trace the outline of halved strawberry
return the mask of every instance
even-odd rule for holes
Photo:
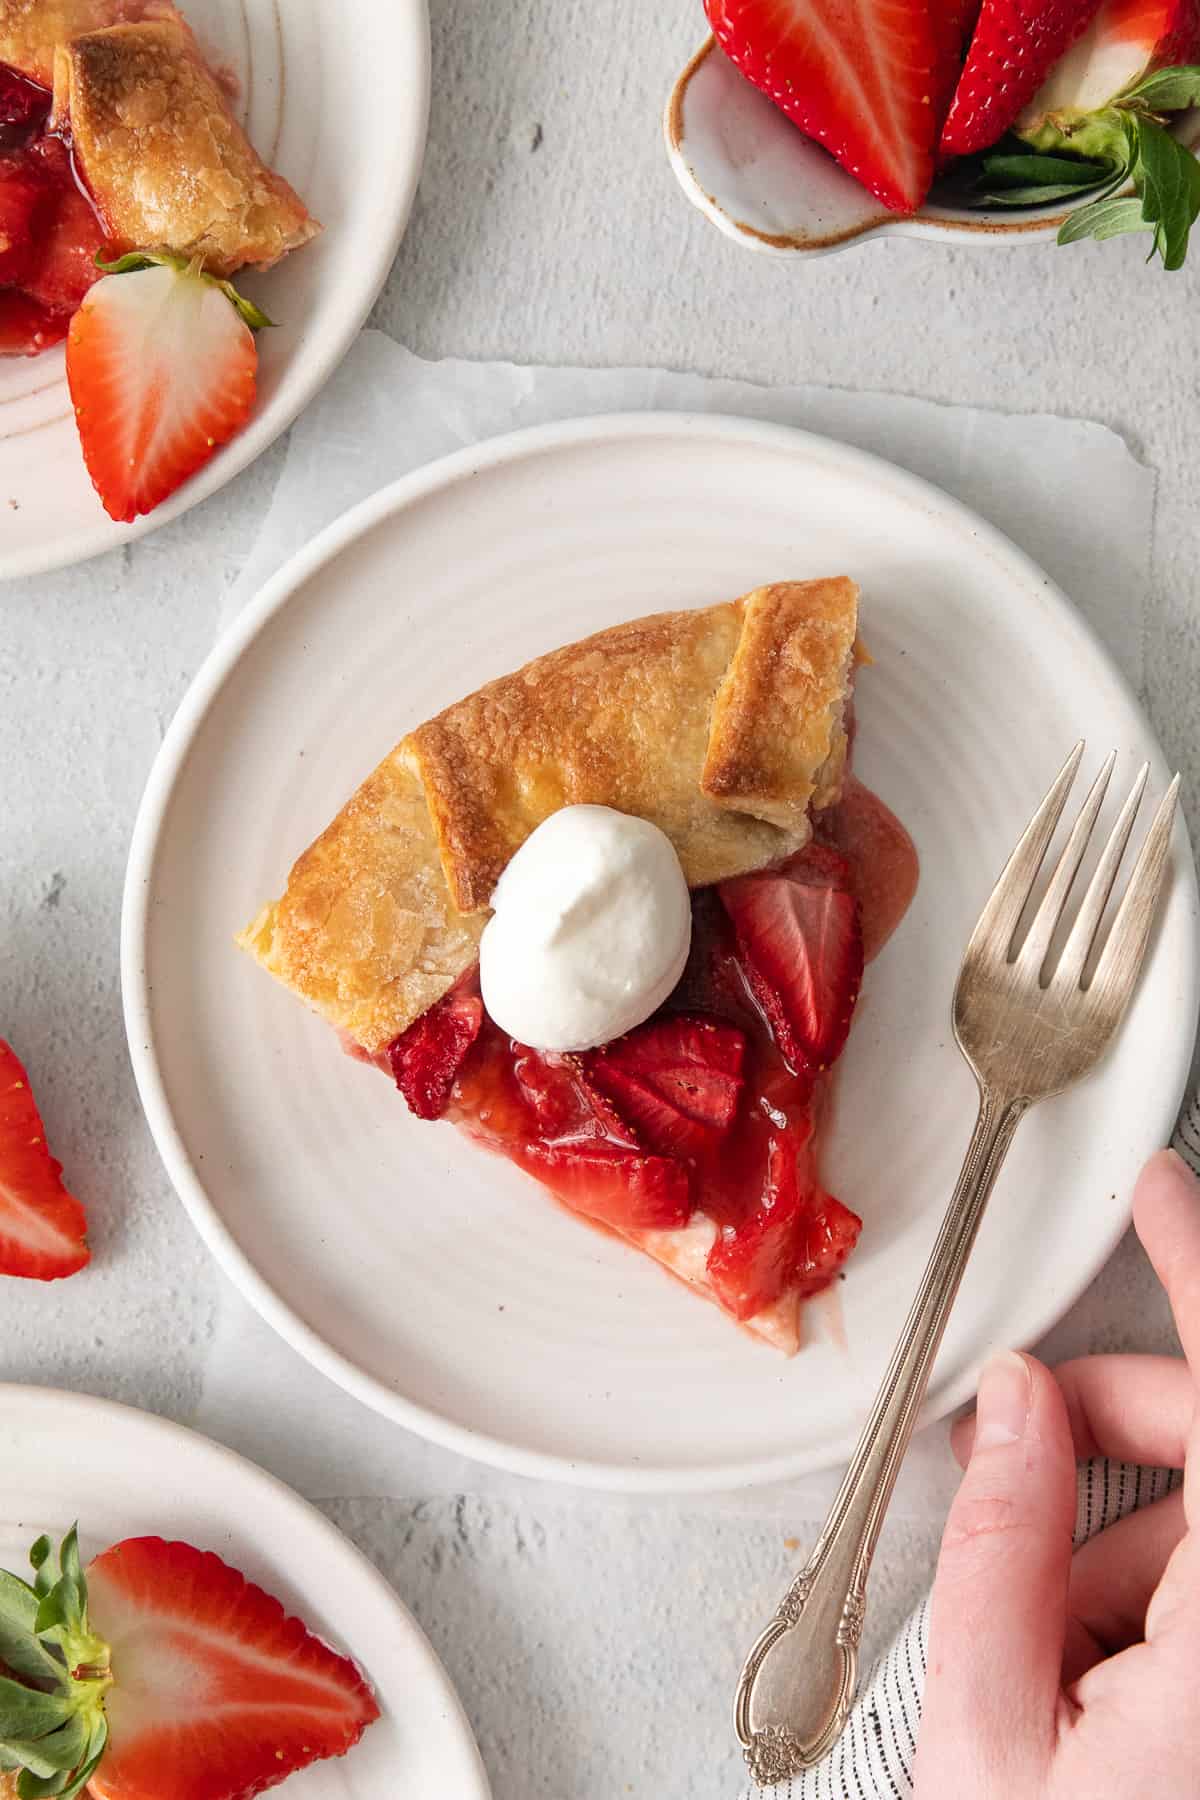
[[[96,1800],[247,1800],[321,1758],[341,1756],[352,1747],[380,1710],[357,1665],[319,1641],[276,1600],[210,1552],[149,1536],[121,1542],[92,1561],[86,1575],[90,1628],[109,1650],[113,1682],[104,1700],[110,1740],[89,1788]]]
[[[84,1209],[63,1185],[61,1164],[51,1155],[25,1070],[9,1045],[0,1039],[0,1274],[50,1280],[71,1275],[89,1262]]]
[[[863,977],[863,942],[857,902],[845,888],[834,884],[837,866],[846,867],[835,851],[812,845],[805,854],[779,870],[756,873],[720,884],[720,898],[734,925],[746,976],[786,1060],[796,1069],[826,1069],[843,1050]]]
[[[1017,133],[1035,144],[1048,124],[1055,131],[1075,132],[1086,117],[1107,107],[1122,94],[1160,68],[1194,63],[1200,53],[1200,0],[1103,0],[1087,30],[1059,61],[1016,122]],[[1047,147],[1057,150],[1060,141],[1051,134]]]
[[[255,401],[257,353],[253,334],[220,285],[193,270],[162,262],[107,276],[92,286],[71,324],[67,342],[67,373],[85,463],[101,500],[112,518],[125,522],[150,511],[183,483],[246,423]]]
[[[48,197],[47,184],[40,171],[23,151],[0,156],[0,284],[17,285],[32,267],[34,254],[34,219],[39,209]]]
[[[547,1143],[531,1139],[508,1151],[515,1161],[544,1185],[568,1208],[615,1230],[673,1229],[687,1224],[693,1210],[688,1173],[683,1164],[664,1156],[645,1154],[603,1138],[582,1138],[571,1141]]]
[[[934,172],[933,150],[940,121],[936,104],[942,87],[945,35],[932,16],[930,0],[800,0],[704,0],[711,27],[725,54],[807,134],[821,143],[886,206],[901,213],[916,210],[928,191]]]
[[[739,1224],[721,1229],[708,1256],[707,1270],[719,1302],[740,1321],[750,1318],[778,1299],[785,1290],[795,1286],[799,1298],[808,1298],[828,1285],[854,1248],[863,1222],[833,1197],[810,1185],[811,1161],[802,1132],[789,1130],[772,1135],[762,1193],[757,1206]]]
[[[447,1108],[455,1079],[480,1031],[484,1016],[482,1000],[473,973],[432,1006],[387,1047],[386,1054],[396,1084],[415,1116],[428,1120],[440,1118]]]
[[[734,1121],[741,1091],[745,1038],[740,1030],[708,1018],[683,1013],[656,1016],[625,1036],[587,1054],[583,1061],[588,1080],[607,1098],[647,1148],[662,1155],[687,1157],[705,1152]]]
[[[944,156],[965,156],[990,147],[1012,126],[1059,59],[1083,33],[1098,10],[1100,0],[983,0],[978,22],[941,134],[939,148]]]
[[[75,183],[68,151],[60,139],[48,136],[31,145],[27,153],[31,167],[44,169],[47,182],[45,196],[34,220],[36,245],[32,264],[20,283],[24,291],[54,311],[72,313],[101,275],[95,260],[104,245],[104,233],[92,207]]]

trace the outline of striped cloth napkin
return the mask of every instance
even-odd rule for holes
[[[846,1728],[837,1744],[818,1765],[774,1789],[746,1788],[740,1800],[754,1800],[765,1793],[772,1800],[908,1800],[913,1792],[911,1775],[922,1702],[927,1653],[929,1606],[927,1599],[914,1612],[863,1685]],[[1180,1483],[1180,1472],[1145,1468],[1096,1459],[1080,1467],[1075,1539],[1076,1546],[1132,1511],[1160,1499]],[[1182,1113],[1172,1144],[1200,1176],[1200,1096],[1197,1092]]]

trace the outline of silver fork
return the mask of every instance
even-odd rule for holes
[[[1180,777],[1175,776],[1156,814],[1098,957],[1100,928],[1146,784],[1148,765],[1143,767],[1107,841],[1059,956],[1051,953],[1071,890],[1092,835],[1115,761],[1110,755],[1088,794],[1024,938],[1018,928],[1084,753],[1078,743],[1007,863],[966,948],[953,1000],[955,1039],[979,1083],[979,1113],[963,1167],[920,1286],[863,1432],[815,1548],[745,1661],[736,1697],[735,1724],[753,1778],[765,1787],[816,1763],[838,1739],[853,1703],[868,1572],[879,1532],[953,1303],[990,1194],[1020,1119],[1033,1103],[1069,1088],[1094,1067],[1116,1034],[1135,987],[1164,881]]]

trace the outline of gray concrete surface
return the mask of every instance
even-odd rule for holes
[[[798,379],[1105,420],[1161,474],[1145,698],[1168,755],[1184,769],[1192,831],[1200,824],[1197,611],[1197,267],[1169,277],[1144,266],[1142,241],[1020,251],[952,250],[904,241],[792,266],[752,256],[728,243],[686,205],[665,165],[657,118],[670,79],[701,33],[699,0],[635,9],[561,0],[433,0],[435,99],[428,159],[412,226],[372,321],[423,353],[559,362],[652,363],[766,381]],[[0,1375],[71,1386],[187,1417],[220,1279],[169,1189],[141,1117],[126,1059],[119,1007],[117,930],[122,871],[136,803],[164,726],[213,637],[220,592],[237,574],[280,465],[279,445],[232,487],[150,539],[77,569],[0,589],[1,1028],[23,1047],[54,1139],[92,1210],[97,1268],[77,1291],[6,1286],[0,1320]],[[744,1643],[747,1590],[775,1591],[810,1529],[637,1508],[520,1507],[473,1501],[341,1502],[328,1509],[397,1584],[443,1654],[473,1717],[499,1800],[732,1799],[739,1782],[727,1711],[731,1674]],[[872,1632],[877,1643],[929,1577],[935,1528],[895,1526],[884,1537],[873,1596]],[[1166,1327],[1126,1245],[1088,1303],[1104,1344],[1162,1338]]]

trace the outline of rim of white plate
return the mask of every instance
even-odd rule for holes
[[[73,1432],[78,1440],[78,1421],[95,1422],[107,1437],[132,1427],[166,1443],[181,1442],[212,1456],[216,1464],[235,1469],[239,1483],[251,1483],[289,1509],[299,1513],[329,1548],[330,1556],[357,1567],[392,1614],[396,1632],[417,1650],[449,1719],[458,1727],[464,1744],[472,1747],[478,1767],[478,1787],[462,1800],[489,1800],[490,1788],[474,1734],[460,1698],[441,1661],[413,1614],[372,1561],[314,1505],[281,1479],[220,1442],[168,1418],[118,1402],[70,1390],[24,1383],[0,1383],[0,1416],[9,1402],[52,1413],[54,1433]]]
[[[175,782],[210,706],[248,646],[307,580],[385,518],[439,490],[500,465],[580,443],[688,432],[778,449],[807,445],[876,481],[882,477],[927,511],[969,524],[975,539],[1068,614],[1074,627],[1086,637],[1152,745],[1158,742],[1145,710],[1102,642],[1055,582],[1006,535],[940,488],[879,456],[802,429],[735,416],[654,411],[579,418],[520,430],[449,454],[393,483],[347,511],[284,564],[223,634],[199,669],[170,724],[149,776],[132,835],[122,904],[121,975],[126,1032],[135,1078],[149,1127],[172,1184],[213,1256],[263,1318],[315,1368],[373,1410],[448,1449],[523,1476],[610,1491],[652,1493],[719,1492],[771,1483],[835,1466],[848,1457],[858,1436],[857,1424],[818,1454],[802,1451],[694,1469],[599,1462],[530,1450],[446,1419],[361,1370],[295,1314],[233,1239],[197,1174],[179,1133],[155,1057],[144,953],[156,848]],[[1182,1014],[1193,1022],[1172,1079],[1163,1078],[1161,1112],[1146,1124],[1148,1140],[1167,1143],[1184,1098],[1200,1001],[1200,944],[1195,944],[1186,974],[1187,1004]],[[1047,1306],[1023,1331],[1023,1344],[1035,1343],[1071,1308],[1111,1256],[1129,1224],[1131,1204],[1124,1207],[1112,1229],[1095,1238],[1058,1304]],[[942,1392],[936,1411],[924,1410],[917,1428],[949,1414],[974,1394],[982,1361],[972,1360]],[[1187,883],[1196,910],[1197,874],[1185,823],[1178,814],[1175,877]]]
[[[391,190],[390,203],[380,210],[391,215],[391,223],[379,233],[373,248],[356,259],[364,278],[356,296],[351,296],[318,344],[305,346],[304,355],[310,361],[307,377],[284,404],[261,411],[208,464],[151,513],[125,525],[99,519],[94,527],[74,534],[64,548],[48,542],[0,559],[0,580],[15,579],[74,566],[150,534],[205,501],[244,471],[290,426],[330,378],[363,327],[392,267],[407,227],[423,167],[431,100],[431,40],[428,0],[391,0],[397,29],[407,35],[400,55],[413,76],[412,106],[402,109],[395,125],[399,139],[396,156],[379,174],[381,195]]]

